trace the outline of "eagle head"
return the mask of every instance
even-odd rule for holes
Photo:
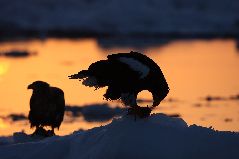
[[[48,89],[50,85],[48,83],[41,81],[36,81],[32,83],[33,84],[28,85],[27,89],[40,90]]]

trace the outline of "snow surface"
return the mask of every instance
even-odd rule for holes
[[[113,159],[147,159],[145,158],[153,159],[205,159],[239,159],[239,133],[226,132],[216,131],[210,128],[206,128],[194,125],[188,127],[187,123],[180,118],[169,117],[163,114],[154,114],[146,119],[137,119],[135,122],[133,116],[123,116],[122,118],[114,119],[110,124],[85,131],[78,131],[73,133],[73,134],[61,137],[58,136],[47,138],[43,140],[29,140],[30,137],[23,133],[16,133],[13,138],[13,143],[7,142],[0,147],[0,155],[1,159],[44,159],[42,158],[50,159],[54,158],[63,159]]]
[[[99,34],[103,33],[110,34],[144,34],[167,33],[178,33],[193,34],[201,33],[205,34],[209,33],[216,34],[228,34],[239,33],[239,16],[238,12],[239,4],[239,0],[183,0],[113,0],[32,0],[0,0],[0,29],[13,30],[28,30],[46,33],[49,31],[81,31],[87,33],[94,33]]]

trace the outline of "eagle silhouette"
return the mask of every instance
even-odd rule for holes
[[[51,136],[55,134],[54,131],[55,128],[59,128],[62,122],[64,117],[65,105],[64,92],[59,88],[55,87],[51,87],[48,83],[41,81],[36,81],[34,82],[28,86],[28,89],[32,89],[33,91],[30,101],[30,109],[28,117],[29,120],[31,125],[31,128],[36,127],[34,134],[38,135]],[[51,131],[46,131],[43,126],[49,126],[51,127]]]
[[[75,74],[69,76],[70,79],[78,79],[83,80],[83,85],[91,87],[95,87],[96,89],[108,86],[108,88],[104,96],[106,100],[121,100],[125,106],[130,106],[129,110],[129,114],[134,114],[140,117],[146,117],[150,115],[152,108],[158,106],[162,100],[166,97],[169,91],[169,88],[165,78],[159,66],[151,59],[145,55],[140,53],[131,51],[130,53],[120,53],[109,55],[107,56],[107,60],[101,60],[91,64],[87,70],[83,70]],[[153,99],[153,105],[150,107],[141,107],[137,105],[137,94],[143,90],[147,90],[152,93]]]

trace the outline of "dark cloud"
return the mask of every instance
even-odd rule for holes
[[[232,95],[227,97],[217,96],[209,96],[211,95],[204,97],[206,98],[201,99],[209,102],[212,101],[218,101],[233,100],[239,100],[239,94],[235,95]]]
[[[9,50],[11,51],[1,52],[0,51],[0,56],[2,56],[12,58],[24,58],[29,56],[36,55],[35,51],[34,53],[29,52],[25,50]]]
[[[212,101],[219,101],[226,100],[226,98],[225,97],[215,96],[208,96],[203,99],[209,102]]]
[[[23,114],[15,114],[13,113],[8,115],[5,117],[1,117],[5,120],[10,120],[16,122],[14,121],[18,121],[27,120],[27,116],[26,116]]]
[[[137,101],[138,104],[142,104],[153,103],[153,100],[141,98],[138,98]],[[164,102],[170,102],[168,103],[174,102],[178,102],[179,100],[172,98],[167,98],[162,101]]]
[[[74,117],[78,117],[81,116],[82,107],[80,106],[73,106],[67,105],[65,108],[65,112],[70,116]]]
[[[167,38],[151,37],[153,36],[149,37],[141,36],[143,37],[123,36],[119,36],[115,37],[106,37],[98,38],[97,41],[99,46],[105,49],[118,48],[132,48],[143,49],[156,46],[161,46],[165,45],[174,40],[173,38]]]
[[[234,120],[231,118],[226,118],[225,117],[224,122],[232,122]]]
[[[95,104],[80,106],[66,106],[66,114],[67,114],[73,118],[76,117],[83,116],[84,119],[89,122],[101,122],[108,121],[114,117],[117,116],[122,115],[125,110],[125,108],[115,107],[111,107],[107,104],[105,103],[103,104]]]
[[[239,100],[239,94],[231,96],[230,95],[229,99],[234,100]]]
[[[81,116],[88,122],[103,122],[108,121],[114,117],[123,114],[126,110],[126,108],[122,108],[118,106],[112,107],[105,103],[101,104],[100,104],[96,103],[98,104],[82,105],[84,106],[75,105],[73,106],[67,105],[65,111],[65,117],[66,117],[64,121],[67,122],[65,121],[73,122],[74,120],[74,118],[81,117]],[[26,115],[22,114],[15,114],[13,113],[3,117],[0,117],[5,120],[9,120],[15,122],[19,121],[28,120],[28,118]]]
[[[167,114],[167,116],[172,117],[181,117],[181,115],[176,113],[174,114]]]

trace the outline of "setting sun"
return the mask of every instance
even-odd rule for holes
[[[9,66],[9,63],[5,62],[0,62],[0,76],[4,75],[8,70]]]
[[[6,128],[7,127],[6,123],[5,125],[2,119],[0,119],[0,129]]]

